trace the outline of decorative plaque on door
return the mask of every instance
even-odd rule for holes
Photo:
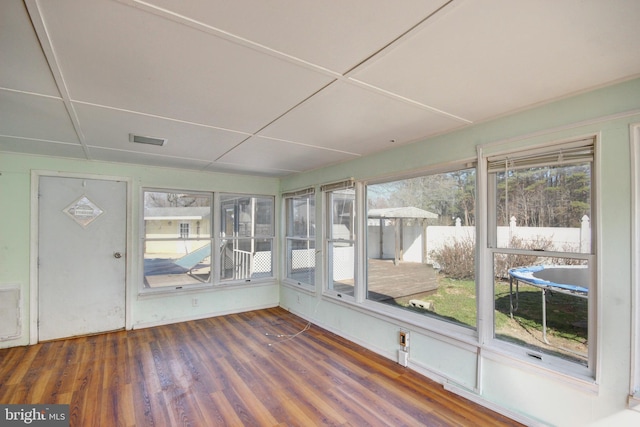
[[[73,219],[77,223],[84,228],[85,228],[102,214],[105,212],[101,209],[85,196],[83,195],[64,209],[63,212]]]

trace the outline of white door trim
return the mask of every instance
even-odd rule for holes
[[[38,262],[39,250],[39,187],[40,177],[54,177],[88,179],[111,181],[121,181],[126,183],[126,214],[125,287],[125,329],[132,329],[132,316],[130,293],[132,278],[132,250],[133,246],[132,195],[132,179],[127,177],[81,173],[64,172],[41,170],[31,170],[30,215],[30,276],[29,309],[29,344],[38,344],[38,319],[39,307],[38,290],[39,284],[38,280],[39,274]]]

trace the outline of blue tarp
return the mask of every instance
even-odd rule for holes
[[[194,268],[198,266],[203,260],[211,255],[211,248],[210,243],[178,259],[168,259],[160,258],[144,259],[144,276],[175,274],[182,274],[190,272]]]

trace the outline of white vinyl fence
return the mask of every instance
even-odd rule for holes
[[[433,264],[430,254],[457,240],[467,240],[475,241],[475,226],[461,226],[461,221],[458,217],[454,226],[427,226],[426,230],[419,222],[411,225],[403,225],[402,232],[402,261]],[[543,240],[552,241],[554,245],[553,250],[579,252],[589,252],[591,245],[591,234],[589,217],[585,215],[579,228],[554,227],[517,227],[516,218],[512,217],[509,226],[498,227],[497,236],[499,247],[507,247],[512,238],[517,238],[525,245]],[[395,225],[391,222],[382,227],[382,255],[380,251],[380,225],[368,225],[368,235],[367,242],[369,258],[393,259],[395,255],[396,244]],[[334,280],[345,280],[353,278],[353,266],[354,258],[353,247],[335,248],[333,260]],[[306,254],[307,250],[293,251],[301,253],[293,257],[294,263],[299,260],[300,265],[292,265],[292,269],[316,266],[313,248]],[[426,247],[422,244],[426,240]]]

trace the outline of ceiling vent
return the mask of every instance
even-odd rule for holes
[[[159,138],[146,136],[137,135],[130,133],[129,136],[129,141],[135,143],[145,144],[159,146],[164,146],[168,139],[163,138]]]

